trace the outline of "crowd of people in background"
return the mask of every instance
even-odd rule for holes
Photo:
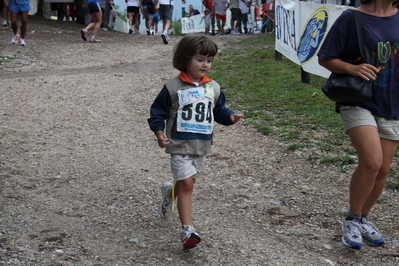
[[[208,35],[237,34],[246,34],[251,32],[248,26],[248,16],[251,11],[252,0],[202,0],[203,10],[203,14],[191,4],[182,16],[188,18],[199,15],[201,15],[200,24],[204,24],[204,34]],[[140,35],[141,20],[144,20],[147,35],[158,35],[158,22],[162,22],[161,38],[164,44],[170,44],[170,37],[174,31],[172,27],[172,19],[174,8],[173,1],[167,0],[125,0],[128,26],[128,34]],[[110,11],[115,9],[114,2],[109,1],[108,24],[109,28],[113,29],[115,22],[115,12]],[[255,13],[261,11],[264,18],[263,23],[269,18],[270,24],[273,25],[273,20],[270,15],[272,10],[261,9],[259,6],[255,6]],[[102,12],[104,13],[105,0],[87,0],[90,1],[99,2]],[[265,30],[264,26],[261,31],[262,33],[271,32],[274,26],[272,26]],[[230,21],[227,23],[227,10],[231,11]],[[106,30],[103,23],[101,22],[100,30]],[[95,37],[97,29],[93,27],[93,36]],[[82,38],[85,39],[85,31],[83,28],[82,33]],[[85,30],[89,30],[91,26],[87,26]],[[86,24],[91,25],[92,19]],[[226,25],[230,26],[225,30]],[[185,0],[181,3],[186,4]]]
[[[202,0],[203,10],[203,14],[191,4],[186,11],[185,17],[189,18],[193,16],[201,15],[200,23],[204,25],[204,34],[210,35],[221,34],[236,34],[249,33],[248,26],[248,16],[252,4],[252,0]],[[126,15],[129,34],[139,35],[141,20],[144,20],[147,35],[158,35],[158,22],[162,22],[161,36],[163,44],[169,44],[170,38],[174,31],[172,27],[173,5],[173,1],[167,0],[125,0],[126,4]],[[88,40],[93,43],[102,42],[97,37],[99,31],[106,31],[114,28],[116,21],[116,7],[113,0],[85,0],[83,6],[86,27],[81,30],[81,36],[84,41]],[[62,21],[75,21],[77,17],[76,7],[74,3],[51,3],[50,6],[51,11],[57,14],[54,19]],[[21,35],[15,33],[13,37],[12,43],[17,43],[22,45],[26,45],[24,40],[26,29],[27,14],[26,10],[30,0],[26,0],[25,6],[22,11],[19,8],[15,14],[21,14],[22,21],[21,30]],[[17,26],[12,24],[12,12],[10,13],[9,3],[13,3],[17,0],[2,0],[3,4],[3,26],[12,26],[13,30]],[[231,11],[231,17],[229,22],[227,22],[227,10]],[[265,18],[269,17],[267,11],[263,11]],[[186,0],[182,0],[182,4],[186,4]],[[225,30],[226,25],[230,26]],[[90,33],[90,37],[86,36]],[[265,32],[262,27],[262,32]]]

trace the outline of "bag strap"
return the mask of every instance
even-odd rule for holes
[[[354,16],[356,29],[358,38],[358,41],[360,52],[366,63],[369,64],[373,65],[372,56],[372,49],[371,42],[369,38],[368,34],[362,22],[362,20],[359,14],[359,11],[352,9],[350,9],[352,12]]]

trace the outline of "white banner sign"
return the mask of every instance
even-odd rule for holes
[[[205,14],[198,14],[200,15],[196,15],[189,17],[185,17],[181,19],[182,27],[182,34],[196,33],[205,31],[205,22],[201,20],[204,15]],[[255,22],[255,16],[253,15],[255,12],[255,7],[256,6],[252,5],[249,13],[248,14],[248,19],[247,28],[251,30],[254,26]],[[227,9],[226,12],[226,21],[224,29],[226,30],[230,28],[230,23],[226,23],[230,21],[231,13],[229,9]],[[215,28],[217,31],[217,26],[216,19],[215,20]]]
[[[318,60],[317,53],[330,27],[341,13],[350,7],[344,6],[328,4],[320,4],[303,2],[298,0],[276,0],[275,8],[276,18],[275,20],[276,24],[275,28],[276,40],[275,49],[295,63],[302,66],[304,71],[324,77],[328,77],[330,72],[318,64]]]
[[[182,24],[182,33],[184,34],[200,32],[204,32],[205,28],[205,22],[201,20],[204,15],[205,14],[200,14],[189,17],[186,17],[182,18],[181,22]]]

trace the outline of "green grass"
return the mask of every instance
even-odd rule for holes
[[[356,155],[356,151],[351,147],[343,149],[343,142],[350,140],[343,128],[340,117],[335,111],[335,103],[331,101],[320,90],[327,79],[314,75],[310,75],[310,84],[301,83],[301,67],[295,64],[286,58],[276,62],[274,48],[275,36],[271,34],[259,34],[238,41],[234,38],[234,45],[223,45],[213,64],[209,76],[217,81],[221,86],[228,100],[229,106],[233,109],[243,113],[245,117],[244,123],[251,124],[260,132],[267,135],[274,135],[287,143],[287,149],[292,151],[304,148],[315,147],[321,151],[330,152],[345,152],[347,156],[333,157],[311,155],[308,160],[325,164],[331,164],[336,165],[339,172],[346,172],[349,165],[358,163],[351,156]],[[399,190],[399,178],[397,172],[393,171],[388,175],[387,188]],[[313,96],[315,92],[319,96]],[[399,157],[398,151],[395,157]]]
[[[235,46],[239,45],[243,49],[230,50],[228,45],[222,48],[220,53],[214,62],[209,76],[220,83],[231,107],[245,113],[245,123],[253,124],[256,129],[265,134],[278,136],[283,140],[300,140],[305,143],[315,139],[320,145],[321,150],[331,150],[348,138],[344,133],[340,118],[334,109],[334,103],[327,99],[320,90],[326,79],[315,75],[311,75],[311,84],[301,83],[300,67],[285,58],[280,61],[275,61],[274,40],[274,35],[254,35],[253,37],[240,40]],[[313,134],[321,130],[329,133],[320,138]],[[312,96],[315,92],[319,96]]]
[[[16,59],[16,57],[8,56],[0,55],[0,65],[1,63],[10,62],[12,60]]]
[[[335,103],[329,100],[320,90],[327,79],[314,75],[310,75],[310,84],[301,83],[301,67],[286,58],[279,61],[275,61],[274,34],[262,34],[246,38],[225,47],[222,46],[213,64],[209,76],[219,82],[227,98],[231,108],[242,112],[245,116],[245,123],[251,124],[260,132],[267,135],[275,135],[281,140],[287,142],[287,150],[294,150],[316,146],[319,150],[333,152],[341,149],[344,141],[350,139],[344,132],[340,117],[335,111]],[[343,161],[336,161],[337,166],[341,166]],[[348,150],[348,154],[352,154],[352,150]],[[313,96],[315,92],[319,96]],[[316,157],[312,157],[314,162]]]
[[[173,35],[177,36],[181,36],[183,35],[182,32],[182,24],[180,19],[178,20],[173,20],[172,23],[172,27],[174,31]]]
[[[389,171],[386,183],[386,188],[394,190],[399,190],[399,177],[396,169],[391,167],[390,171]]]

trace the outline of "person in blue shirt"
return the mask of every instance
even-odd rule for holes
[[[360,54],[353,14],[350,10],[344,11],[331,28],[328,33],[318,53],[319,64],[334,73],[348,74],[372,81],[373,85],[373,98],[364,102],[336,103],[336,111],[340,114],[346,132],[349,136],[358,156],[358,166],[351,177],[349,199],[349,211],[342,225],[342,241],[346,246],[359,249],[365,243],[372,246],[381,246],[385,241],[377,227],[369,221],[369,214],[383,190],[392,160],[396,153],[399,140],[399,82],[398,78],[399,68],[399,25],[398,0],[361,0],[361,5],[357,9],[371,41],[374,57],[373,65],[364,63]]]
[[[203,35],[192,34],[184,36],[174,49],[173,66],[180,71],[179,76],[167,82],[151,106],[148,122],[151,130],[155,133],[159,146],[166,149],[166,153],[171,154],[171,168],[174,183],[166,182],[162,185],[162,199],[159,205],[159,211],[162,218],[166,218],[171,215],[174,205],[174,199],[178,197],[177,204],[182,228],[181,239],[184,249],[194,248],[201,240],[191,223],[192,205],[192,195],[195,183],[204,164],[206,155],[210,152],[213,136],[213,125],[215,121],[223,125],[241,124],[242,115],[236,113],[225,106],[225,97],[218,83],[206,76],[211,67],[213,59],[218,50],[217,45],[209,38]]]
[[[88,40],[87,39],[87,36],[88,30],[93,29],[92,34],[92,35],[89,40],[92,43],[98,43],[102,41],[96,38],[97,34],[101,26],[102,22],[102,11],[99,0],[88,0],[88,10],[92,20],[85,28],[81,30],[81,36],[84,41]]]
[[[13,36],[11,42],[13,44],[18,44],[21,46],[26,46],[25,39],[25,37],[27,29],[28,13],[30,9],[30,7],[29,0],[8,0],[9,4],[8,7],[10,11],[11,27],[13,32]],[[18,15],[19,13],[21,16],[21,35],[18,34],[18,27],[17,23]]]

